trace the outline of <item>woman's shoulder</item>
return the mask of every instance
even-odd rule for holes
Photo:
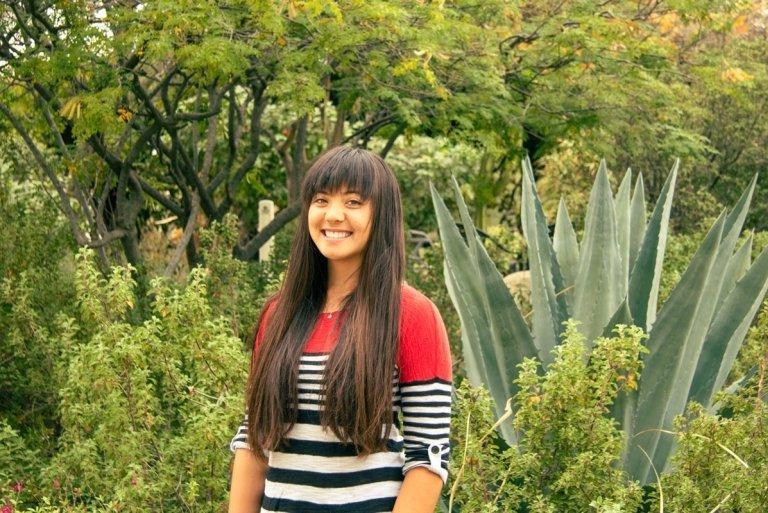
[[[402,287],[401,300],[400,325],[401,325],[401,338],[408,338],[409,335],[417,333],[420,339],[426,333],[445,330],[440,312],[436,306],[425,294],[405,282]]]
[[[451,378],[451,358],[446,329],[439,311],[433,302],[424,294],[408,284],[404,284],[402,289],[400,335],[400,339],[398,355],[398,365],[401,370],[401,382],[415,382],[428,381],[437,378],[450,382]]]
[[[401,318],[417,318],[422,315],[426,314],[430,314],[437,308],[434,304],[426,295],[409,284],[404,282],[401,289]]]

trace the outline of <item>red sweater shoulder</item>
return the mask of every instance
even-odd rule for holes
[[[398,354],[398,365],[401,371],[400,379],[401,383],[426,382],[437,380],[450,383],[452,379],[452,365],[447,333],[441,315],[434,303],[422,293],[408,284],[404,284],[402,290],[400,330],[400,342]]]
[[[441,315],[433,302],[422,293],[408,284],[404,284],[401,291],[400,335],[397,362],[400,372],[400,383],[407,383],[439,381],[450,383],[452,379],[452,364],[447,334]],[[253,362],[276,306],[276,296],[268,300],[262,311],[254,341]],[[314,335],[322,328],[317,326]]]

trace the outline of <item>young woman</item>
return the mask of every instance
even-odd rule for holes
[[[433,513],[447,475],[451,394],[451,361],[446,332],[439,312],[430,300],[404,282],[404,238],[400,192],[395,176],[380,157],[364,149],[337,147],[321,155],[309,170],[302,186],[302,209],[282,290],[267,302],[259,322],[248,382],[245,419],[229,446],[234,455],[229,513],[280,512],[356,512]]]

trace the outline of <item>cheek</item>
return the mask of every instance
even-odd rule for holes
[[[322,215],[318,213],[316,209],[310,209],[307,216],[308,226],[311,231],[318,230],[318,222],[322,222]]]

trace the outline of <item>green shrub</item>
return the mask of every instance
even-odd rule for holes
[[[768,502],[768,407],[766,403],[766,378],[768,374],[768,353],[763,353],[764,360],[760,371],[740,393],[723,397],[723,404],[728,412],[727,417],[708,414],[698,405],[692,404],[684,416],[679,417],[675,423],[675,430],[680,435],[670,435],[678,437],[678,449],[672,461],[674,470],[663,477],[662,484],[665,507],[670,511],[692,512],[707,511],[718,511],[722,513],[763,513]],[[660,508],[657,500],[653,510]]]
[[[622,435],[613,420],[606,415],[619,391],[636,387],[641,364],[640,356],[644,349],[641,342],[645,336],[639,328],[618,326],[614,337],[597,339],[588,362],[585,340],[571,320],[566,329],[562,344],[557,347],[555,359],[544,374],[539,373],[539,363],[529,359],[520,365],[519,391],[511,400],[511,411],[515,410],[514,427],[525,434],[520,445],[505,448],[495,431],[490,396],[485,389],[471,387],[466,379],[458,389],[452,428],[455,440],[452,451],[451,488],[455,503],[465,512],[537,512],[636,511],[641,501],[641,488],[635,483],[629,482],[623,471],[615,465],[621,458]]]
[[[91,251],[80,251],[77,260],[77,289],[80,320],[70,319],[63,326],[59,340],[63,351],[55,369],[54,380],[63,383],[60,393],[61,434],[56,455],[37,472],[22,477],[33,492],[26,505],[41,505],[41,497],[49,495],[55,504],[130,512],[173,510],[194,511],[217,511],[225,500],[230,455],[226,446],[242,415],[243,395],[248,362],[226,318],[214,314],[207,298],[205,269],[194,269],[181,289],[157,278],[152,282],[154,299],[150,318],[135,326],[126,320],[134,302],[134,283],[129,269],[116,267],[107,279],[95,267]],[[73,335],[76,330],[88,335],[78,342]]]
[[[60,354],[57,339],[59,313],[75,315],[74,282],[71,274],[65,270],[72,266],[71,252],[73,244],[68,229],[53,202],[47,197],[37,181],[29,180],[18,182],[11,179],[9,169],[0,163],[0,262],[0,411],[9,425],[22,436],[30,433],[29,445],[50,453],[56,428],[56,409],[58,384],[52,377],[53,367]]]

